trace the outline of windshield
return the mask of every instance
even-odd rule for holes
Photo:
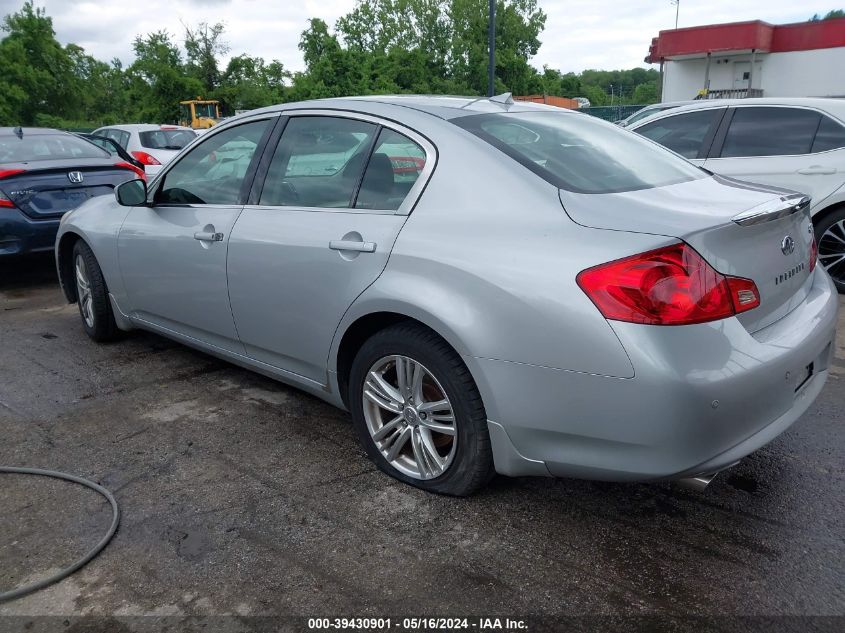
[[[215,104],[195,104],[195,112],[197,117],[203,117],[216,118],[217,115],[215,107]]]
[[[150,149],[163,149],[178,150],[183,148],[195,138],[196,134],[191,130],[154,130],[139,133],[139,137],[142,147]]]
[[[110,154],[104,150],[85,140],[75,136],[61,133],[28,135],[24,133],[23,138],[13,135],[0,137],[0,163],[23,162],[32,162],[41,160],[110,158]]]
[[[522,112],[514,113],[469,115],[451,121],[489,143],[557,187],[579,193],[609,193],[644,189],[685,182],[705,177],[706,173],[661,147],[633,133],[592,117],[562,112]]]

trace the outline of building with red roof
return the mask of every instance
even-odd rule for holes
[[[760,20],[665,30],[652,40],[645,62],[662,64],[662,101],[676,101],[692,99],[698,96],[713,98],[757,96],[776,97],[845,97],[845,18],[779,25],[773,25]]]

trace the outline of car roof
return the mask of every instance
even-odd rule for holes
[[[632,125],[629,129],[635,129],[642,124],[652,123],[665,117],[674,116],[686,112],[718,107],[753,106],[757,105],[764,106],[800,106],[813,108],[827,112],[841,119],[845,119],[845,99],[829,98],[784,98],[765,97],[761,98],[711,99],[697,100],[649,117]]]
[[[301,109],[336,109],[368,112],[376,110],[376,106],[387,106],[398,111],[404,108],[426,113],[445,120],[452,119],[473,114],[542,111],[573,113],[577,111],[525,101],[515,101],[505,102],[505,96],[495,98],[433,95],[374,95],[372,96],[358,96],[312,100],[271,106],[239,115],[231,120],[263,112],[271,112]]]
[[[50,128],[23,127],[21,128],[23,136],[51,135],[62,134],[69,134],[66,132],[61,130]],[[16,134],[17,127],[0,127],[0,136],[11,136]]]
[[[116,129],[124,131],[133,132],[149,131],[165,129],[166,130],[191,130],[192,128],[182,126],[167,124],[145,124],[118,124],[103,126],[97,129]]]

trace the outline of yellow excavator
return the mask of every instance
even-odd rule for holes
[[[196,129],[209,129],[220,121],[219,101],[215,100],[203,100],[200,96],[195,99],[180,102],[180,114],[179,125]]]

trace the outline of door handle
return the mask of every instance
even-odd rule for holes
[[[369,253],[375,252],[377,244],[373,242],[365,242],[346,240],[333,240],[329,242],[329,248],[333,250],[362,252]]]
[[[222,241],[224,237],[224,234],[219,232],[195,232],[194,235],[194,239],[201,241],[211,242],[215,242]]]
[[[798,173],[804,175],[826,175],[835,174],[837,171],[835,167],[827,167],[820,165],[811,165],[811,166],[804,168],[798,170]]]

